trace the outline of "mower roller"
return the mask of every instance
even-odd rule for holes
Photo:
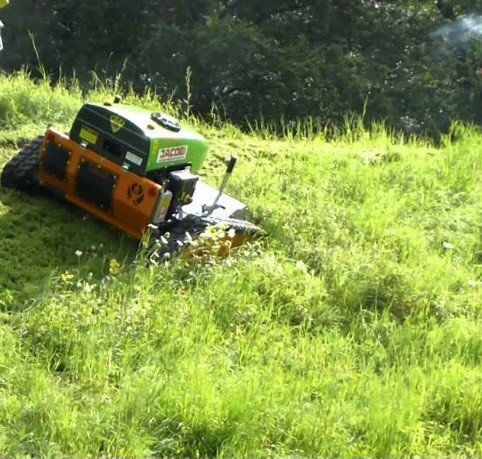
[[[249,220],[247,205],[224,193],[224,188],[237,160],[233,156],[228,164],[225,176],[219,189],[214,188],[199,179],[198,173],[208,153],[208,143],[203,136],[183,126],[170,116],[123,103],[118,96],[113,102],[85,103],[78,113],[67,136],[50,127],[46,132],[29,143],[5,165],[0,178],[1,186],[28,192],[42,190],[66,200],[138,240],[148,237],[155,241],[162,241],[162,251],[190,253],[196,245],[195,241],[200,235],[209,233],[208,226],[222,226],[222,254],[227,248],[236,246],[259,235],[261,230]]]

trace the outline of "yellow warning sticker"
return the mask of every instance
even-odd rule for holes
[[[111,128],[114,133],[118,132],[119,131],[123,128],[125,124],[125,120],[122,118],[116,115],[112,115],[110,118]]]
[[[97,143],[98,137],[98,132],[86,126],[82,126],[82,127],[79,134],[80,138],[84,140],[90,144],[94,145]]]

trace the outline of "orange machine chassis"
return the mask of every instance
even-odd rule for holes
[[[39,179],[41,184],[63,194],[67,200],[91,214],[120,229],[140,241],[154,217],[159,206],[162,186],[148,179],[132,173],[115,163],[93,152],[74,142],[64,135],[49,127],[46,133],[44,142],[40,151],[40,164]],[[60,168],[55,160],[60,158]]]

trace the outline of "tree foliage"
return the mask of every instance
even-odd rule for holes
[[[214,105],[229,119],[241,125],[260,118],[272,122],[295,122],[298,118],[313,117],[324,123],[341,123],[348,112],[364,113],[368,121],[384,120],[394,127],[410,133],[435,132],[446,129],[453,118],[481,122],[481,84],[482,34],[479,29],[463,29],[465,17],[481,21],[482,0],[424,0],[416,1],[390,0],[287,0],[261,2],[253,0],[66,0],[39,1],[17,0],[6,14],[8,52],[1,56],[3,66],[12,69],[36,59],[27,32],[33,35],[43,65],[56,76],[61,72],[86,80],[92,70],[107,78],[123,70],[124,79],[140,91],[153,87],[166,97],[172,96],[184,99],[189,91],[189,102],[198,113],[208,115]],[[186,74],[191,77],[186,88]]]

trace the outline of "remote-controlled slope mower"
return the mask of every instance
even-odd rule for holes
[[[236,162],[236,158],[231,158],[219,191],[199,179],[198,173],[208,152],[208,145],[204,137],[182,126],[172,117],[138,107],[120,103],[117,97],[114,103],[108,102],[101,104],[87,103],[79,110],[68,136],[49,127],[44,136],[40,136],[28,144],[6,164],[1,175],[1,186],[32,192],[39,187],[61,197],[139,240],[148,234],[163,241],[168,251],[176,252],[205,231],[208,226],[222,223],[227,226],[225,233],[231,247],[257,235],[260,229],[248,221],[248,211],[243,203],[223,193],[224,188]]]

